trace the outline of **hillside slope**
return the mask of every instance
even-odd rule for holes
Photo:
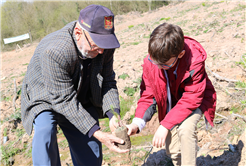
[[[244,65],[239,63],[246,53],[245,46],[245,2],[183,2],[181,3],[172,3],[157,10],[141,14],[140,13],[132,12],[125,15],[117,15],[115,19],[116,35],[120,41],[121,47],[115,51],[114,67],[116,74],[117,85],[121,99],[126,100],[132,95],[133,105],[123,118],[125,120],[129,119],[134,113],[139,95],[138,89],[141,78],[143,58],[147,55],[147,51],[149,36],[155,27],[162,23],[166,22],[179,25],[183,29],[184,33],[200,42],[207,52],[206,68],[208,75],[216,89],[217,93],[217,104],[215,122],[215,127],[206,130],[202,119],[198,125],[198,145],[200,148],[198,159],[198,166],[212,165],[245,165],[245,126],[245,122],[238,115],[245,117],[246,111],[245,107],[246,101],[246,70]],[[12,163],[17,166],[22,165],[31,165],[31,144],[32,136],[28,136],[23,129],[20,118],[20,97],[19,95],[23,78],[28,64],[38,43],[33,43],[28,47],[24,47],[22,51],[15,52],[15,50],[2,53],[1,94],[2,99],[1,104],[1,137],[8,136],[8,141],[2,147],[2,163]],[[155,115],[140,135],[135,137],[138,139],[141,137],[148,139],[141,144],[133,145],[134,150],[131,154],[131,162],[126,155],[121,155],[110,152],[107,148],[103,147],[104,159],[103,165],[169,165],[170,161],[165,155],[165,151],[160,149],[153,148],[149,157],[144,160],[150,149],[151,139],[158,124],[158,121]],[[58,139],[61,156],[62,165],[72,165],[71,159],[68,146],[62,132],[58,132]],[[131,94],[127,93],[126,87],[134,89]],[[235,148],[228,149],[230,144]],[[13,105],[13,100],[15,105],[16,112]],[[126,78],[122,79],[125,74]]]

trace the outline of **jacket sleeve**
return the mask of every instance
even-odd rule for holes
[[[83,108],[81,104],[77,99],[77,92],[75,89],[74,84],[71,77],[70,71],[72,67],[70,63],[66,59],[64,56],[64,52],[59,52],[59,50],[47,49],[43,54],[41,62],[41,66],[43,70],[42,74],[44,81],[45,87],[49,94],[49,99],[53,110],[63,115],[79,130],[84,134],[85,134],[96,124],[96,120]]]
[[[183,80],[181,84],[181,85],[184,84],[182,96],[177,103],[170,111],[166,116],[161,122],[161,126],[162,125],[168,129],[170,129],[176,125],[181,123],[184,120],[196,109],[201,105],[203,99],[206,86],[206,78],[205,71],[204,62],[200,62],[195,65],[197,66],[194,70],[190,71],[190,75],[191,79],[187,82],[187,80]]]
[[[110,49],[112,50],[107,50],[107,53],[105,54],[103,67],[102,74],[103,79],[102,92],[102,107],[104,114],[108,111],[111,110],[111,105],[115,110],[115,112],[120,113],[120,106],[118,90],[116,85],[115,74],[114,70],[113,69],[113,57],[115,49]]]
[[[146,75],[145,70],[143,70],[142,79],[142,81],[140,87],[140,98],[138,102],[138,105],[136,110],[135,115],[136,118],[140,118],[144,120],[146,122],[150,121],[153,115],[157,112],[156,109],[156,101],[153,95],[152,89],[151,89],[149,80],[147,79]]]

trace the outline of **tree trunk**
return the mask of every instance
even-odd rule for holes
[[[110,0],[110,7],[111,11],[113,11],[112,8],[112,0]]]
[[[149,13],[151,10],[151,0],[148,0],[149,9]]]

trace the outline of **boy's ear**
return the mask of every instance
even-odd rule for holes
[[[183,50],[178,56],[178,58],[182,58],[184,56],[185,52],[185,50]]]

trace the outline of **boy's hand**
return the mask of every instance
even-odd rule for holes
[[[126,125],[126,126],[128,129],[128,133],[126,133],[130,136],[136,134],[139,129],[139,128],[136,124],[132,123],[130,125]]]
[[[160,148],[165,145],[166,138],[168,133],[168,129],[167,129],[161,125],[160,125],[157,130],[155,134],[152,142],[153,146],[158,147],[156,148]]]
[[[92,135],[96,138],[102,143],[107,146],[110,150],[115,151],[113,152],[124,153],[129,152],[129,149],[125,150],[121,149],[116,145],[119,144],[123,144],[124,142],[123,140],[111,134],[105,133],[99,130],[98,130]]]
[[[109,126],[112,133],[114,133],[114,132],[117,127],[122,125],[122,123],[119,115],[117,118],[115,115],[110,119],[109,124]]]

